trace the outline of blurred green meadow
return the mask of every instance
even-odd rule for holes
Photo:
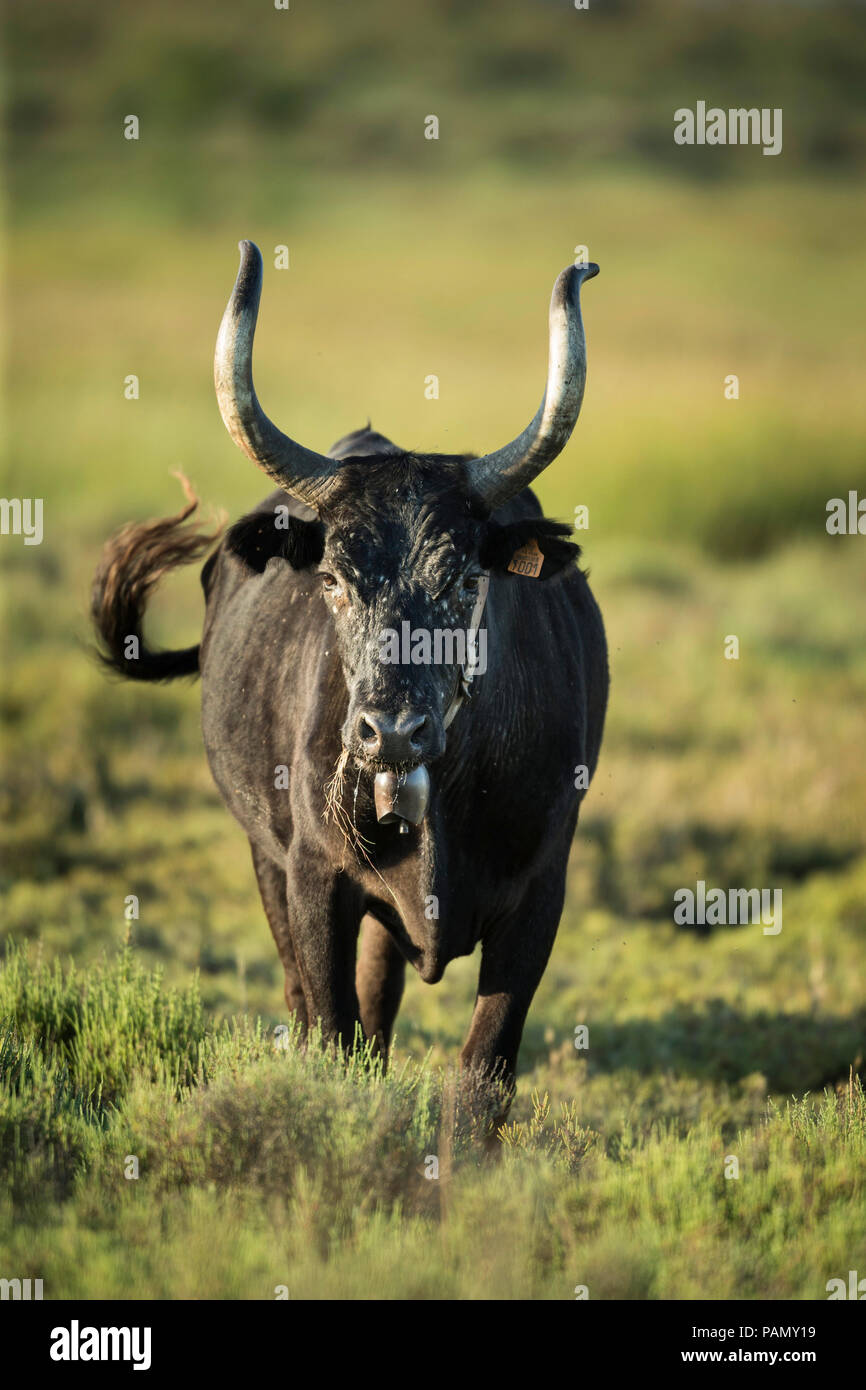
[[[826,1280],[866,1266],[864,1108],[866,905],[866,539],[826,534],[826,501],[866,489],[866,274],[864,12],[855,6],[766,4],[745,12],[688,4],[391,4],[98,4],[37,8],[12,1],[7,29],[7,496],[44,498],[43,544],[4,536],[2,935],[11,952],[0,978],[0,1273],[44,1278],[46,1297],[269,1297],[284,1283],[293,1297],[570,1298],[579,1283],[595,1298],[824,1298]],[[538,485],[549,516],[590,515],[580,539],[607,625],[614,681],[602,760],[581,819],[560,935],[525,1031],[518,1094],[496,1165],[448,1110],[448,1073],[469,1023],[479,959],[456,961],[435,989],[409,980],[388,1079],[368,1059],[346,1074],[318,1052],[275,1051],[273,1028],[284,1020],[281,976],[242,833],[223,808],[204,763],[195,685],[144,689],[109,682],[89,655],[88,588],[102,542],[119,523],[178,510],[180,467],[212,509],[239,516],[268,486],[229,441],[212,398],[211,352],[243,236],[260,244],[266,268],[255,368],[261,402],[285,429],[320,451],[367,419],[406,448],[485,451],[518,433],[538,405],[546,367],[546,306],[553,278],[584,244],[602,271],[583,294],[589,364],[586,400],[574,439]],[[697,102],[784,108],[784,149],[675,147],[673,111]],[[783,927],[676,928],[672,893],[702,879],[710,886],[782,888]],[[203,614],[197,572],[173,578],[152,606],[151,632],[167,645],[194,642]],[[140,116],[139,141],[122,137],[127,114]],[[424,1177],[426,1156],[440,1155],[443,1178]],[[127,1154],[141,1161],[137,1182],[122,1175]],[[589,1049],[574,1048],[575,1025],[589,1026]],[[440,119],[439,141],[423,138],[429,113]],[[724,1179],[726,1156],[739,1157],[740,1179]]]

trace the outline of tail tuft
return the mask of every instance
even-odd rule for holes
[[[103,664],[130,680],[161,681],[198,674],[199,645],[176,651],[153,651],[146,646],[142,631],[144,613],[153,588],[167,572],[200,559],[219,536],[223,525],[221,521],[214,532],[205,532],[198,524],[184,525],[198,506],[198,500],[187,479],[178,472],[188,502],[176,516],[139,523],[129,523],[106,542],[92,586],[91,614],[99,640],[97,653]]]

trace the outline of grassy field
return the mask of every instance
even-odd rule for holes
[[[844,1023],[742,1013],[720,1003],[699,1022],[684,1008],[662,1024],[599,1024],[601,1069],[570,1059],[568,1038],[532,1074],[569,1099],[552,1104],[547,1086],[520,1106],[523,1116],[503,1129],[500,1161],[483,1163],[476,1138],[454,1113],[448,1077],[399,1054],[387,1078],[363,1057],[347,1068],[316,1047],[279,1046],[247,1018],[215,1030],[207,1021],[196,986],[170,994],[127,950],[83,978],[12,953],[2,979],[2,1007],[11,1027],[0,1048],[4,1076],[0,1128],[4,1191],[0,1212],[4,1267],[45,1281],[46,1296],[145,1298],[366,1298],[571,1298],[580,1286],[593,1298],[816,1298],[862,1248],[866,1099],[859,1081],[817,1098],[766,1104],[766,1077],[740,1071],[778,1049],[790,1066],[806,1031],[828,1059],[844,1049]],[[734,1040],[723,1061],[700,1034]]]
[[[302,65],[256,30],[228,102],[220,97],[235,39],[231,6],[211,4],[206,35],[178,8],[120,5],[122,28],[93,0],[76,26],[12,5],[19,52],[40,41],[44,62],[18,63],[13,80],[6,496],[43,496],[46,539],[36,548],[4,536],[2,937],[8,948],[0,980],[0,1275],[43,1278],[46,1297],[250,1298],[388,1298],[609,1298],[826,1298],[826,1280],[866,1267],[866,1001],[865,538],[826,535],[826,500],[866,486],[864,198],[853,189],[865,137],[850,11],[828,28],[813,14],[776,30],[769,5],[726,36],[718,15],[655,26],[664,6],[613,6],[594,48],[563,45],[556,5],[493,36],[485,6],[456,7],[441,46],[434,11],[419,6],[416,84],[398,68],[408,32],[343,6],[339,44],[324,17],[292,6]],[[408,447],[486,450],[519,431],[543,389],[549,285],[580,243],[603,268],[584,294],[590,377],[576,437],[539,487],[550,516],[590,508],[582,544],[607,624],[614,681],[605,745],[574,848],[561,932],[524,1035],[517,1099],[495,1163],[453,1109],[450,1069],[469,1022],[479,960],[456,961],[435,989],[409,980],[389,1076],[361,1057],[347,1072],[319,1049],[278,1048],[283,984],[242,834],[222,807],[204,763],[195,685],[146,690],[109,683],[88,654],[87,593],[102,540],[121,521],[177,510],[181,466],[207,503],[237,517],[266,487],[224,434],[213,399],[210,356],[243,235],[262,246],[267,268],[255,369],[265,409],[318,450],[367,419]],[[671,111],[716,82],[720,100],[786,106],[786,159],[727,149],[717,168],[672,158]],[[783,929],[675,927],[672,894],[702,878],[711,886],[782,888]],[[197,575],[176,578],[154,604],[151,631],[169,645],[193,642],[202,617]],[[766,52],[765,86],[734,90],[730,58],[756,82]],[[123,142],[119,120],[141,107],[142,141]],[[427,110],[444,120],[438,147],[418,135]],[[273,269],[273,246],[290,245],[291,270]],[[140,399],[123,399],[127,374],[139,376]],[[427,374],[440,376],[439,400],[424,399]],[[728,374],[740,377],[740,399],[724,398]]]

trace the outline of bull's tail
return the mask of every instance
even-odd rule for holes
[[[147,647],[142,632],[142,620],[152,590],[165,573],[201,558],[219,535],[222,524],[213,532],[205,532],[198,524],[184,525],[198,506],[198,500],[185,476],[178,474],[187,498],[187,505],[175,516],[136,524],[131,522],[116,533],[104,547],[92,588],[91,613],[99,640],[98,655],[103,664],[131,680],[161,681],[198,674],[199,644],[180,650],[153,650]]]

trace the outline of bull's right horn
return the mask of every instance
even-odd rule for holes
[[[217,399],[223,422],[237,445],[283,489],[312,508],[318,509],[326,500],[339,469],[334,460],[307,449],[280,431],[263,412],[256,395],[252,375],[252,349],[262,285],[262,256],[256,245],[246,240],[239,243],[241,261],[235,285],[221,322],[215,350],[214,377]]]

